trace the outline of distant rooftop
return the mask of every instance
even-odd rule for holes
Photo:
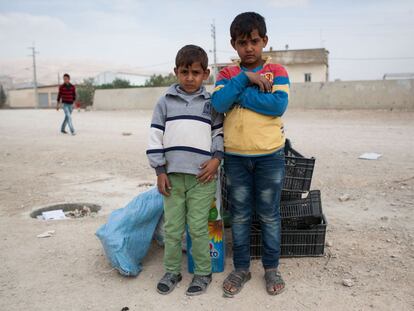
[[[270,49],[262,52],[264,57],[270,56],[272,59],[272,63],[278,63],[283,65],[312,64],[321,64],[328,65],[328,59],[329,51],[324,48],[306,49],[293,49],[277,50],[273,50],[270,46]],[[221,68],[233,64],[231,63],[218,63],[216,67]],[[232,61],[233,63],[237,61],[237,58],[233,58]]]
[[[414,79],[414,72],[410,72],[412,73],[388,73],[384,74],[383,79],[383,80],[400,79]]]
[[[284,65],[303,64],[328,64],[328,57],[329,51],[324,48],[306,49],[299,49],[273,50],[271,49],[267,51],[263,51],[263,56],[271,56],[274,63],[279,63]]]
[[[34,87],[33,83],[31,82],[27,82],[29,83],[23,83],[15,84],[13,89],[17,90],[24,89],[33,89]],[[54,84],[48,85],[38,84],[38,89],[53,87],[56,87],[60,86],[58,84]]]

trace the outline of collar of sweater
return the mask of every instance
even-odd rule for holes
[[[190,100],[190,99],[198,96],[202,96],[206,99],[210,99],[210,95],[206,90],[204,86],[201,86],[199,90],[196,92],[191,94],[187,93],[183,90],[180,88],[178,83],[175,83],[169,87],[166,93],[166,95],[178,96],[186,100]]]

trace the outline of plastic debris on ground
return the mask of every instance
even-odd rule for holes
[[[42,216],[44,220],[59,220],[66,219],[66,217],[62,209],[58,210],[55,210],[42,212]]]
[[[382,154],[372,152],[370,153],[364,153],[359,156],[358,159],[369,160],[375,160],[379,159],[382,155]]]
[[[65,212],[65,214],[67,217],[74,218],[79,218],[83,217],[90,216],[93,214],[97,214],[95,213],[91,213],[91,209],[89,208],[90,207],[84,206],[80,209],[76,209],[72,211],[69,211]]]
[[[47,231],[37,235],[37,238],[45,238],[52,237],[54,235],[55,231],[56,230],[49,230]]]

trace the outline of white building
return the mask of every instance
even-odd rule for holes
[[[329,81],[329,71],[328,56],[329,52],[323,48],[314,49],[280,50],[274,50],[270,49],[271,50],[262,52],[264,56],[271,56],[273,63],[284,65],[288,72],[290,81],[294,83],[297,82],[325,82]]]
[[[138,86],[143,86],[145,83],[150,77],[150,75],[138,74],[122,72],[116,72],[106,71],[99,74],[95,77],[95,85],[99,85],[108,84],[112,83],[115,79],[120,79],[129,81],[131,85]]]

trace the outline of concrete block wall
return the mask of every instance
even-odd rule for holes
[[[289,108],[324,109],[381,109],[414,110],[414,79],[407,79],[405,80],[383,80],[361,81],[346,81],[321,83],[317,82],[305,83],[292,83]],[[125,110],[132,109],[143,110],[152,109],[160,97],[164,94],[167,89],[166,87],[156,87],[152,88],[140,88],[96,90],[94,100],[94,109],[99,110]],[[212,92],[213,86],[208,84],[207,89]]]

